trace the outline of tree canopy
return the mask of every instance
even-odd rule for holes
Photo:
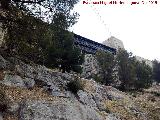
[[[106,84],[104,85],[109,85],[114,82],[115,78],[116,80],[115,75],[115,73],[114,75],[116,68],[115,70],[115,66],[116,64],[115,59],[113,54],[109,52],[98,51],[96,54],[96,58],[98,62],[99,67],[100,65],[101,70],[100,74],[101,78],[101,83]]]
[[[118,69],[119,78],[121,82],[121,86],[120,86],[122,90],[133,90],[137,89],[146,88],[150,86],[151,86],[152,82],[152,71],[151,67],[147,65],[144,61],[142,62],[136,60],[132,53],[128,53],[126,50],[122,50],[120,49],[117,55]]]
[[[160,83],[160,62],[159,62],[156,60],[154,60],[153,63],[153,79],[158,83]]]
[[[79,0],[1,0],[0,2],[3,10],[5,14],[3,17],[3,21],[4,25],[7,29],[7,33],[6,40],[7,49],[6,50],[8,54],[12,55],[17,56],[26,61],[31,61],[45,65],[52,68],[58,67],[60,69],[64,72],[65,71],[69,72],[71,70],[77,72],[81,72],[81,68],[80,66],[83,62],[83,56],[78,48],[74,48],[74,40],[73,33],[69,32],[67,29],[76,23],[78,18],[78,14],[73,11],[74,6]]]
[[[146,64],[145,61],[139,62],[138,60],[136,63],[136,76],[137,80],[136,78],[135,88],[138,89],[143,88],[147,88],[151,86],[152,82],[152,71],[151,67]]]
[[[11,6],[14,6],[20,10],[35,17],[40,18],[44,20],[52,21],[53,17],[55,13],[64,13],[67,17],[68,21],[71,21],[76,18],[78,14],[71,10],[73,10],[74,6],[79,0],[1,0],[0,3],[2,8],[7,10],[10,9]],[[72,11],[72,14],[71,12]]]

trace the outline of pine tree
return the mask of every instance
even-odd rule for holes
[[[134,83],[136,79],[136,76],[134,62],[135,60],[133,56],[132,57],[132,53],[129,53],[125,50],[121,50],[121,48],[118,52],[117,57],[118,66],[118,70],[119,78],[121,82],[121,87],[120,89],[124,90],[128,90],[133,88],[134,87]]]
[[[68,31],[69,27],[75,24],[78,18],[78,14],[73,11],[74,5],[79,1],[77,0],[22,0],[1,0],[0,3],[6,15],[3,19],[4,24],[8,31],[7,44],[7,53],[18,56],[22,59],[26,61],[32,61],[38,63],[47,65],[49,67],[56,67],[60,68],[63,72],[72,70],[78,72],[82,71],[80,65],[81,65],[83,61],[83,56],[78,48],[74,48],[73,42],[74,42],[73,34]]]
[[[119,50],[118,54],[117,55],[118,68],[119,78],[121,82],[121,90],[136,90],[144,88],[150,87],[152,83],[152,70],[144,61],[140,62],[136,60],[136,58],[131,54],[133,53],[129,53],[125,50]]]
[[[81,64],[82,64],[84,60],[84,56],[81,53],[79,49],[74,47],[74,37],[72,32],[67,31],[68,27],[75,22],[74,20],[69,22],[66,20],[68,20],[66,14],[59,12],[54,16],[51,26],[52,24],[53,36],[53,44],[51,48],[52,49],[54,49],[47,52],[49,53],[48,60],[51,62],[53,62],[52,67],[57,67],[63,71],[61,72],[66,72],[64,71],[70,72],[71,70],[77,72],[81,72]]]
[[[99,67],[100,65],[101,71],[100,73],[101,77],[102,80],[101,80],[103,84],[109,85],[114,82],[115,78],[115,73],[114,75],[115,69],[115,67],[116,63],[114,57],[114,55],[113,54],[108,52],[98,51],[96,54],[96,58],[98,62]]]
[[[138,60],[136,63],[136,75],[137,81],[136,79],[135,87],[136,89],[147,88],[151,86],[152,84],[152,71],[151,67],[146,64],[145,61],[139,62]]]
[[[154,60],[153,63],[153,79],[158,83],[160,83],[160,63],[156,60]]]

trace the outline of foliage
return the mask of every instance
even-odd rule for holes
[[[98,74],[94,74],[93,77],[94,80],[99,83],[103,83],[104,82],[102,76],[103,75]]]
[[[24,61],[29,62],[31,61],[45,65],[51,68],[57,67],[61,69],[64,73],[66,71],[68,72],[73,71],[77,72],[81,72],[81,66],[80,66],[83,62],[84,57],[78,48],[74,48],[73,44],[74,40],[73,34],[68,31],[68,28],[74,24],[78,17],[76,13],[71,15],[71,11],[77,2],[78,1],[66,1],[62,0],[58,1],[54,0],[50,0],[50,2],[47,0],[38,0],[34,1],[30,0],[25,0],[20,1],[12,0],[8,0],[6,1],[1,1],[4,10],[6,14],[3,18],[4,25],[7,29],[7,33],[6,42],[7,49],[5,51],[12,56],[17,56]],[[37,15],[38,13],[42,17],[38,9],[39,5],[47,9],[50,7],[50,9],[54,9],[54,11],[49,11],[53,14],[50,20],[50,24],[41,20]],[[8,8],[4,7],[4,6],[8,4]],[[29,3],[29,8],[27,7]],[[34,14],[29,14],[32,12]]]
[[[27,14],[31,15],[37,18],[39,18],[45,21],[52,21],[52,17],[53,17],[55,13],[62,12],[67,15],[69,21],[76,18],[78,14],[75,12],[72,11],[73,10],[75,4],[78,3],[79,0],[2,0],[0,1],[2,9],[9,10],[10,10],[10,8],[14,6],[15,7],[24,12]],[[71,10],[72,12],[71,14]]]
[[[99,65],[101,69],[101,72],[99,76],[97,75],[94,76],[95,80],[104,84],[108,85],[112,85],[112,82],[114,85],[114,81],[116,77],[116,75],[115,73],[118,68],[118,73],[119,79],[121,83],[119,89],[124,90],[130,91],[133,90],[139,90],[143,88],[147,88],[151,86],[152,82],[152,70],[144,61],[140,62],[136,60],[136,58],[131,54],[133,53],[129,53],[125,50],[121,49],[120,48],[117,55],[115,59],[114,56],[114,55],[100,51],[97,52],[96,55],[97,60]]]
[[[45,50],[44,50],[52,41],[52,33],[50,29],[49,28],[48,24],[45,23],[40,20],[35,18],[31,16],[23,15],[20,17],[14,15],[14,12],[17,12],[18,15],[18,11],[15,10],[13,13],[14,18],[12,20],[14,21],[6,20],[4,24],[7,29],[7,35],[6,40],[7,50],[6,48],[7,53],[13,56],[17,55],[22,57],[20,58],[27,61],[41,62],[42,63],[45,56]]]
[[[70,72],[71,70],[76,72],[81,73],[81,69],[82,70],[80,65],[83,63],[84,56],[80,53],[80,50],[76,48],[72,48],[69,50],[61,48],[54,48],[52,45],[49,49],[48,47],[47,54],[47,58],[45,62],[45,65],[49,66],[47,67],[55,68],[55,67],[60,69],[61,70],[63,71],[61,72],[66,72],[64,71]]]
[[[143,88],[147,88],[151,86],[152,82],[152,68],[151,70],[150,66],[146,65],[144,61],[140,62],[137,61],[136,64],[136,79],[137,77],[136,81],[135,86],[137,89]]]
[[[135,60],[131,53],[129,53],[125,50],[120,49],[118,52],[117,57],[118,66],[118,70],[119,78],[121,82],[121,89],[123,90],[132,88],[136,78],[135,69],[134,62]]]
[[[154,60],[153,63],[153,79],[158,83],[160,83],[160,63],[156,60]]]
[[[96,58],[101,69],[101,73],[102,83],[108,85],[112,83],[114,81],[115,77],[114,75],[116,62],[115,61],[114,56],[113,54],[108,52],[98,51],[96,54]]]
[[[74,38],[73,33],[68,32],[66,29],[68,28],[68,24],[67,19],[65,15],[66,14],[60,13],[58,14],[56,14],[56,16],[54,19],[52,24],[51,25],[53,31],[54,37],[52,38],[53,44],[48,50],[47,52],[48,54],[47,60],[47,64],[49,63],[53,67],[57,67],[61,69],[63,73],[64,72],[66,71],[69,72],[72,70],[72,71],[79,72],[80,74],[81,70],[82,70],[80,65],[82,64],[84,60],[84,56],[81,53],[79,49],[74,47]]]
[[[117,53],[118,70],[119,78],[121,82],[120,90],[133,90],[138,89],[145,88],[149,87],[152,83],[152,70],[144,61],[142,62],[137,61],[133,55],[132,57],[132,54],[127,52],[126,50],[119,50],[118,55]]]
[[[152,91],[151,93],[155,95],[153,96],[160,97],[160,92]]]
[[[84,86],[80,80],[78,79],[70,81],[67,85],[68,91],[69,89],[72,93],[77,94],[77,93],[79,90],[83,90]]]

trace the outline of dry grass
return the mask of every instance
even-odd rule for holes
[[[0,85],[0,89],[4,91],[6,96],[12,101],[17,102],[21,102],[23,100],[43,100],[52,101],[56,98],[50,95],[45,91],[41,88],[37,87],[32,87],[34,88],[30,90],[28,89],[16,87],[11,87],[3,85]]]
[[[5,115],[4,113],[3,120],[18,120],[18,116],[16,115],[14,115],[6,113]]]
[[[114,101],[108,100],[106,102],[106,109],[108,109],[111,113],[115,113],[118,114],[119,117],[123,120],[140,120],[140,118],[137,118],[133,113],[129,112],[129,111],[126,106],[126,104],[130,104],[127,102],[125,104],[125,101],[116,101],[112,100]]]
[[[145,113],[147,119],[148,117],[148,120],[160,120],[160,101],[154,101],[156,102],[148,101],[148,99],[138,98],[136,98],[136,99],[132,101],[128,101],[127,99],[121,100],[111,100],[113,101],[109,100],[106,100],[105,105],[106,105],[106,109],[108,109],[111,113],[115,113],[119,115],[122,120],[144,120],[145,118],[140,115],[140,116],[135,114],[129,110],[131,106],[132,108],[132,105],[134,109],[134,107],[138,108],[139,111],[141,111],[141,113]]]
[[[12,87],[1,84],[0,85],[0,90],[3,91],[4,94],[8,101],[7,104],[18,103],[20,103],[27,100],[44,100],[48,102],[53,102],[54,100],[54,102],[63,100],[63,101],[66,99],[51,96],[50,94],[45,91],[41,88],[37,87],[38,86],[32,87],[34,88],[30,90],[25,88],[16,87]],[[13,114],[6,112],[5,112],[3,116],[3,119],[6,120],[18,120],[18,113]]]
[[[160,113],[159,115],[160,111],[160,101],[156,101],[154,102],[146,100],[148,99],[137,98],[135,101],[135,103],[138,107],[139,105],[139,109],[140,107],[142,111],[147,113],[147,118],[149,118],[149,120],[160,120]]]
[[[92,92],[92,93],[96,92],[96,87],[93,85],[96,83],[91,83],[94,81],[84,80],[82,78],[82,82],[84,85],[84,90],[88,92],[88,93]]]

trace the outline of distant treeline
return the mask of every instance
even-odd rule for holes
[[[94,76],[95,79],[103,84],[110,85],[112,85],[118,88],[122,90],[128,90],[126,91],[135,90],[139,90],[143,88],[147,88],[151,86],[153,82],[155,82],[160,83],[160,63],[156,60],[153,61],[153,68],[152,68],[144,62],[146,61],[139,62],[141,61],[136,60],[136,58],[132,53],[128,53],[126,50],[120,49],[119,50],[116,56],[111,55],[113,54],[103,52],[101,51],[97,52],[96,57],[100,67],[101,67],[101,71],[99,75]],[[119,85],[117,87],[117,83],[115,83],[119,81]]]

